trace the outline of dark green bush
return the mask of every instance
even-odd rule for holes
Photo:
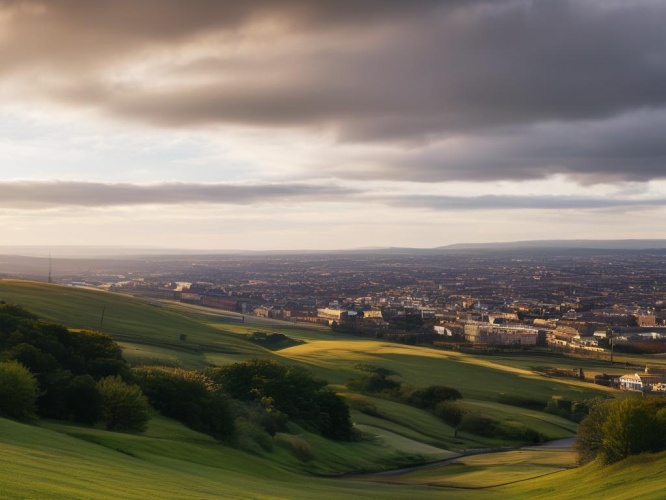
[[[435,385],[413,391],[408,401],[411,404],[420,408],[434,410],[439,403],[446,401],[453,401],[461,399],[462,397],[461,393],[456,389],[447,386],[439,385]]]
[[[126,384],[120,377],[114,376],[102,379],[96,384],[103,401],[103,417],[107,430],[136,433],[143,432],[147,427],[150,416],[150,404],[138,386]]]
[[[28,369],[16,361],[0,362],[0,416],[6,417],[19,420],[30,420],[36,418],[36,403],[39,392],[38,384],[36,378],[32,375]]]
[[[351,439],[352,424],[349,414],[349,408],[344,399],[326,388],[327,382],[316,378],[308,371],[300,367],[284,365],[268,360],[254,359],[249,361],[207,370],[206,374],[231,397],[240,401],[259,403],[268,413],[277,412],[286,415],[292,420],[305,428],[334,439]]]
[[[453,427],[458,427],[460,424],[465,413],[465,411],[460,404],[454,401],[441,401],[435,408],[435,414]]]
[[[152,406],[164,415],[178,420],[190,428],[209,434],[219,439],[229,436],[234,432],[234,418],[228,399],[211,380],[202,373],[195,371],[169,367],[147,366],[133,368],[134,380],[148,398]]]
[[[91,425],[103,418],[104,403],[102,397],[97,388],[95,380],[89,375],[83,375],[72,378],[65,391],[65,403],[66,407],[70,413],[69,418],[73,421],[86,424]]]
[[[491,418],[479,414],[477,413],[469,412],[463,414],[459,426],[459,430],[486,437],[492,437],[496,436],[496,429],[498,422]]]
[[[546,405],[543,401],[527,397],[520,396],[512,394],[502,393],[497,397],[497,402],[503,404],[529,409],[537,411],[542,411]]]

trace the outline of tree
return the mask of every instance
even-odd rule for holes
[[[112,376],[100,380],[97,384],[97,388],[103,400],[103,416],[107,430],[112,430],[136,433],[144,431],[150,418],[150,406],[147,399],[138,386],[126,384],[118,376]]]
[[[349,410],[345,400],[326,388],[327,382],[315,377],[302,367],[283,365],[270,360],[254,359],[248,361],[208,370],[206,374],[230,396],[241,401],[259,403],[267,412],[287,415],[290,419],[306,428],[336,439],[348,439],[352,432],[346,428]]]
[[[65,403],[71,419],[80,423],[91,425],[103,418],[104,402],[93,378],[89,375],[74,377],[65,390]]]
[[[461,399],[462,397],[461,393],[456,389],[447,386],[439,385],[435,385],[422,389],[418,389],[412,393],[408,402],[421,408],[434,410],[439,403],[445,401],[453,401]]]
[[[0,363],[0,416],[8,417],[19,420],[29,420],[36,417],[36,403],[39,392],[37,381],[30,371],[17,361],[11,361]]]
[[[591,461],[602,451],[604,434],[603,425],[608,415],[608,405],[602,401],[597,401],[590,409],[588,415],[583,419],[579,425],[574,446],[577,455],[578,463],[583,464]]]
[[[603,454],[605,462],[612,463],[631,455],[646,452],[657,452],[663,449],[663,440],[664,428],[661,420],[658,416],[659,409],[664,406],[664,402],[649,398],[632,398],[614,402],[609,405],[608,415],[603,425]]]
[[[210,379],[200,372],[176,368],[153,366],[141,366],[133,369],[133,374],[136,381],[149,400],[152,406],[164,415],[178,420],[191,428],[211,435],[219,439],[231,435],[234,429],[234,422],[228,399]]]
[[[663,451],[666,447],[666,400],[662,397],[645,397],[608,401],[592,405],[589,415],[579,425],[575,446],[579,462],[584,463],[600,456],[605,463],[613,463],[634,454]]]
[[[332,439],[346,441],[351,440],[353,436],[352,433],[353,425],[350,414],[349,407],[344,399],[327,389],[323,389],[316,392],[315,402],[319,409],[320,415],[320,419],[319,428],[322,435]]]

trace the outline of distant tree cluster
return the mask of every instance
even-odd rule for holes
[[[200,372],[178,368],[155,366],[140,366],[133,369],[134,380],[142,390],[149,400],[152,406],[166,416],[178,420],[191,428],[208,434],[219,439],[225,438],[233,433],[234,424],[229,399],[212,380]]]
[[[139,389],[124,382],[122,377],[128,377],[129,368],[122,357],[121,349],[110,336],[92,332],[70,331],[63,326],[40,320],[20,306],[2,302],[0,306],[0,359],[4,361],[0,366],[0,415],[23,420],[39,417],[62,419],[88,424],[105,421],[107,429],[137,432],[144,429],[149,418],[148,406]]]
[[[107,429],[126,432],[142,432],[146,427],[153,409],[194,429],[239,445],[248,440],[264,449],[272,448],[272,436],[285,429],[288,421],[293,421],[306,429],[336,440],[351,440],[353,435],[349,408],[345,400],[327,387],[327,382],[316,378],[305,369],[257,359],[201,372],[161,366],[142,366],[130,368],[122,357],[121,348],[110,336],[94,332],[69,331],[66,327],[41,320],[21,307],[0,302],[0,417],[27,420],[41,417],[69,420],[90,425],[103,423]]]
[[[578,429],[575,446],[579,462],[584,463],[599,458],[605,463],[613,463],[629,456],[646,452],[657,452],[666,450],[666,397],[645,397],[599,402],[591,407],[588,416],[583,419]]]
[[[348,381],[347,386],[351,389],[362,393],[376,395],[401,402],[419,408],[434,411],[441,403],[450,402],[462,399],[462,395],[457,389],[442,385],[434,385],[423,388],[417,388],[400,382],[393,377],[398,374],[391,370],[381,367],[365,364],[360,364],[356,367],[363,372],[364,376]]]
[[[254,359],[249,361],[208,369],[205,374],[232,398],[261,409],[258,419],[269,432],[279,430],[280,423],[289,419],[309,430],[319,433],[326,437],[339,440],[352,440],[352,424],[348,406],[345,400],[329,389],[326,381],[316,378],[309,372],[301,367],[284,365],[266,359]]]

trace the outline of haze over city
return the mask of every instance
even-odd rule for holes
[[[654,1],[565,0],[312,2],[300,0],[237,2],[215,1],[108,1],[1,1],[0,8],[0,219],[3,245],[92,245],[195,249],[328,249],[401,246],[435,247],[454,243],[551,239],[662,239],[666,200],[666,140],[666,3]]]

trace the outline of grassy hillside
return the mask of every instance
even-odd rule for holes
[[[273,452],[250,453],[230,448],[163,418],[154,418],[147,433],[137,436],[42,421],[38,428],[0,419],[0,492],[10,498],[142,498],[153,496],[160,498],[404,498],[414,495],[424,498],[441,496],[443,485],[451,498],[469,498],[464,488],[479,488],[474,497],[487,498],[531,496],[530,491],[550,491],[554,498],[568,498],[560,484],[548,478],[568,475],[584,484],[577,473],[604,474],[596,465],[570,471],[571,454],[559,451],[464,457],[458,465],[418,471],[406,476],[331,479],[317,476],[353,471],[376,471],[455,457],[461,450],[518,444],[460,432],[455,436],[454,429],[430,413],[395,401],[351,393],[346,383],[363,375],[361,365],[386,368],[395,373],[394,379],[417,388],[440,383],[461,390],[465,407],[496,419],[524,424],[550,439],[574,436],[575,425],[563,418],[498,403],[499,394],[508,393],[545,402],[555,395],[580,399],[613,392],[572,379],[548,378],[531,369],[546,364],[594,369],[587,360],[551,359],[536,355],[485,357],[333,334],[326,328],[247,317],[243,323],[238,315],[173,303],[144,302],[131,297],[85,289],[0,279],[0,299],[21,304],[38,315],[74,328],[99,329],[103,309],[102,331],[112,334],[123,346],[125,357],[131,362],[154,360],[190,368],[201,368],[210,364],[226,364],[258,356],[299,364],[331,382],[337,391],[375,406],[372,414],[353,411],[352,416],[365,440],[353,443],[336,443],[293,427],[290,435],[278,435]],[[281,332],[301,342],[273,352],[247,340],[246,335],[254,331]],[[300,461],[292,454],[293,442],[304,444],[314,452],[308,461]],[[499,487],[507,476],[517,477],[524,482]],[[593,495],[599,485],[595,481],[588,485]],[[179,341],[180,334],[187,333],[187,342]],[[662,467],[657,460],[649,466]]]
[[[346,383],[363,375],[358,365],[378,366],[394,371],[396,380],[415,387],[441,384],[459,388],[467,402],[479,411],[499,419],[519,421],[550,438],[570,437],[576,428],[571,423],[557,417],[496,403],[500,393],[508,393],[545,402],[555,395],[579,399],[609,392],[572,379],[551,379],[529,370],[530,363],[539,364],[544,358],[525,356],[513,367],[507,360],[473,356],[459,353],[331,334],[330,330],[314,325],[300,325],[246,316],[243,323],[239,315],[175,303],[146,302],[127,296],[85,289],[13,280],[0,280],[0,299],[21,304],[41,316],[75,328],[98,327],[104,309],[102,331],[110,333],[124,346],[124,355],[131,362],[156,361],[193,368],[201,368],[210,364],[226,364],[258,356],[299,364],[332,383],[337,390],[347,392]],[[499,444],[492,439],[469,436],[453,441],[453,430],[430,414],[398,403],[380,402],[379,418],[369,419],[359,414],[359,422],[410,438],[439,434],[437,439],[425,438],[422,443],[456,449]],[[246,334],[254,331],[278,331],[299,340],[301,344],[272,352],[246,339]],[[187,333],[187,342],[178,340],[181,333]],[[414,422],[423,422],[418,429]]]
[[[293,460],[286,452],[270,460],[222,446],[204,436],[193,433],[170,422],[156,419],[144,437],[50,424],[52,428],[40,428],[0,419],[0,443],[1,497],[6,498],[98,499],[117,498],[134,499],[151,498],[178,499],[225,498],[302,499],[321,498],[402,498],[406,495],[420,495],[424,498],[435,498],[438,492],[417,488],[389,488],[315,477],[296,472],[288,466]]]
[[[195,355],[203,366],[205,352],[231,355],[260,353],[264,350],[246,341],[236,335],[226,334],[222,331],[172,309],[168,309],[155,302],[149,303],[127,296],[88,289],[14,280],[1,279],[0,284],[0,299],[22,305],[39,316],[65,325],[71,328],[92,329],[111,334],[120,342],[137,343],[157,349],[165,348],[184,355]],[[182,343],[179,339],[181,334],[187,334],[187,341]]]
[[[577,498],[621,499],[632,498],[661,498],[663,494],[663,476],[666,472],[666,454],[637,456],[609,467],[603,467],[595,463],[579,468],[568,470],[572,463],[571,453],[563,450],[529,450],[462,457],[447,465],[400,474],[330,478],[313,476],[294,469],[294,459],[284,449],[269,459],[221,446],[206,436],[198,434],[168,420],[156,418],[145,435],[135,436],[45,422],[37,427],[0,419],[0,483],[3,498],[95,499],[117,498],[138,499],[146,498],[183,499],[228,498],[264,499],[331,499],[358,498],[399,499],[412,497],[466,499],[473,495],[477,499],[522,498],[566,499]]]

